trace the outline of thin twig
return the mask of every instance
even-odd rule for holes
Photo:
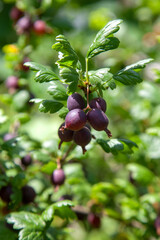
[[[61,159],[61,161],[65,161],[65,160],[68,156],[70,152],[74,149],[75,145],[76,144],[72,143],[66,152]]]

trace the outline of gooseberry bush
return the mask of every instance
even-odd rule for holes
[[[101,220],[105,215],[114,219],[123,225],[136,232],[139,227],[144,227],[144,231],[135,235],[149,239],[144,225],[147,223],[148,228],[159,227],[158,217],[154,208],[150,202],[143,201],[135,201],[138,197],[136,186],[141,180],[145,184],[154,177],[150,170],[137,164],[127,165],[130,176],[129,182],[118,178],[113,182],[99,182],[92,185],[86,179],[81,163],[81,158],[87,160],[87,155],[96,145],[100,146],[105,153],[115,155],[119,153],[128,154],[133,154],[133,149],[138,147],[136,143],[128,139],[112,135],[110,125],[111,119],[107,112],[109,105],[103,97],[105,92],[114,90],[121,84],[128,86],[139,84],[143,81],[139,72],[143,67],[153,59],[145,59],[124,68],[113,74],[109,68],[93,70],[88,69],[91,59],[104,52],[116,49],[119,45],[119,39],[113,35],[120,29],[121,20],[115,20],[110,22],[101,30],[97,34],[89,48],[86,55],[85,69],[84,70],[78,56],[67,39],[62,35],[58,35],[52,49],[58,52],[58,59],[56,63],[58,68],[56,73],[50,68],[35,62],[25,61],[24,67],[35,72],[34,79],[38,84],[47,84],[48,99],[32,98],[29,102],[39,104],[39,112],[50,114],[57,113],[62,120],[57,131],[59,142],[42,144],[26,135],[18,136],[17,125],[13,125],[13,131],[4,135],[1,146],[2,158],[0,162],[1,166],[0,185],[0,196],[3,203],[2,211],[4,217],[1,222],[0,239],[13,239],[25,240],[30,239],[37,240],[68,239],[69,230],[74,229],[74,222],[81,222],[86,230],[97,229],[101,227]],[[11,76],[6,82],[6,87],[15,91],[18,87],[17,77]],[[17,23],[18,31],[21,35],[20,29],[23,25],[24,19],[18,20],[23,14],[19,12],[12,12],[12,17]],[[44,34],[45,25],[41,22],[34,22],[34,31],[38,34]],[[36,184],[35,175],[43,183],[37,191],[33,189]],[[117,198],[121,198],[125,196],[121,204],[117,203]],[[29,25],[24,29],[25,33],[31,24],[29,20],[25,19]],[[28,185],[29,180],[32,184]]]

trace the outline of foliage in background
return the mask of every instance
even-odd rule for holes
[[[0,221],[0,239],[17,239],[19,229],[19,239],[28,239],[28,233],[32,239],[134,239],[157,239],[160,233],[159,226],[159,209],[160,199],[159,195],[160,171],[159,163],[160,155],[159,147],[160,139],[159,118],[159,11],[159,1],[129,1],[125,0],[117,1],[69,1],[33,1],[3,1],[1,5],[0,24],[0,42],[2,49],[0,53],[0,75],[1,87],[0,102],[1,106],[0,117],[1,129],[0,188],[12,184],[13,192],[10,204],[0,201],[1,216]],[[92,99],[96,96],[93,90],[98,89],[99,94],[103,92],[103,98],[107,100],[108,107],[107,114],[110,120],[110,129],[114,138],[107,139],[105,133],[93,131],[97,139],[87,146],[87,152],[83,156],[80,148],[76,147],[65,160],[64,169],[66,176],[65,184],[55,191],[49,177],[56,168],[57,156],[63,158],[69,146],[68,142],[64,143],[61,150],[58,150],[58,141],[57,130],[62,120],[67,113],[66,104],[68,93],[74,92],[78,83],[75,79],[77,75],[77,69],[74,78],[65,78],[69,73],[73,73],[75,66],[78,67],[78,75],[85,78],[85,56],[89,45],[88,58],[98,55],[94,58],[89,60],[89,77],[92,85],[93,94]],[[48,33],[39,36],[32,31],[28,34],[17,35],[15,25],[9,17],[10,10],[15,5],[30,15],[33,22],[40,18],[45,21],[50,29]],[[97,55],[101,50],[98,45],[91,45],[91,41],[95,38],[97,31],[104,27],[108,22],[117,18],[124,19],[120,32],[116,33],[116,39],[111,35],[114,45],[110,45],[111,41],[107,38],[107,44],[112,48],[116,48],[120,41],[119,48]],[[66,67],[60,68],[60,77],[56,66],[57,54],[51,48],[57,35],[59,35],[53,48],[60,51],[59,43],[69,41],[76,53],[72,52],[74,56]],[[22,196],[21,189],[27,185],[31,186],[36,192],[35,202],[28,204],[22,203]],[[13,93],[9,92],[4,83],[9,75],[16,75],[19,80],[19,89]],[[101,227],[96,229],[88,223],[87,216],[91,211],[101,217]],[[35,74],[21,68],[25,56],[27,61],[39,63],[31,66],[36,72],[36,83],[33,79]],[[131,64],[147,58],[153,58],[154,62],[149,64],[141,74],[136,68],[143,68],[143,63],[136,65]],[[22,166],[21,159],[29,153],[33,159],[32,165],[26,167]],[[35,104],[31,106],[27,102],[32,98],[36,98],[40,111],[53,113],[58,111],[58,115],[39,113]],[[9,132],[15,134],[13,139],[5,142],[3,137]],[[67,92],[57,79],[59,78],[69,85]],[[72,201],[58,201],[65,195],[72,196]],[[58,59],[58,67],[67,62]],[[6,218],[9,224],[14,223],[14,227],[6,225]],[[134,86],[129,84],[134,82],[142,82]],[[72,72],[68,71],[72,65]],[[102,86],[100,79],[104,80]],[[120,84],[125,82],[127,86]],[[127,65],[131,65],[128,70]]]

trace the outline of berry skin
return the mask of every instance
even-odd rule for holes
[[[16,134],[14,133],[6,133],[3,138],[3,139],[5,142],[10,140],[16,137]]]
[[[16,21],[23,16],[23,12],[19,9],[17,7],[13,7],[10,12],[10,18],[14,21]]]
[[[64,142],[68,142],[72,141],[73,137],[73,133],[75,133],[71,130],[67,129],[64,128],[65,124],[65,122],[61,124],[58,130],[58,135],[61,140],[59,144],[59,147],[58,148],[60,149],[62,143]]]
[[[26,204],[33,202],[35,197],[36,197],[36,194],[33,188],[27,185],[23,187],[22,190],[22,201],[25,205]]]
[[[73,139],[76,144],[81,146],[83,151],[83,155],[86,151],[85,147],[91,140],[92,136],[89,129],[87,127],[83,127],[81,130],[74,132]]]
[[[13,193],[12,188],[9,184],[8,186],[5,186],[0,189],[0,196],[3,201],[7,203],[9,203],[11,200],[11,194]]]
[[[100,217],[93,213],[89,213],[88,216],[87,221],[88,219],[89,224],[94,228],[100,228],[101,222]]]
[[[87,119],[86,114],[80,109],[75,109],[71,110],[66,116],[65,121],[65,128],[75,131],[77,131],[81,129],[86,123]]]
[[[42,35],[46,33],[46,23],[42,20],[38,20],[34,22],[33,27],[34,32],[38,35]]]
[[[26,167],[30,165],[31,165],[32,161],[32,158],[30,154],[28,154],[22,158],[21,161],[22,165],[26,166]]]
[[[18,81],[19,80],[18,77],[14,76],[10,76],[6,79],[5,84],[8,89],[18,89],[19,88]]]
[[[16,25],[17,33],[21,35],[21,34],[28,33],[30,30],[32,26],[32,24],[31,20],[29,16],[24,16],[18,20]]]
[[[65,179],[65,175],[63,169],[57,169],[55,170],[54,170],[52,174],[52,178],[51,178],[54,185],[62,185],[64,183]]]
[[[85,107],[85,103],[83,97],[78,93],[74,93],[68,97],[67,102],[67,106],[69,110],[70,111],[74,109],[83,109]]]
[[[107,104],[106,106],[106,101],[102,98],[95,98],[94,100],[93,98],[89,104],[90,108],[93,108],[91,109],[96,108],[97,108],[103,111],[104,112],[106,112]]]
[[[87,113],[87,119],[92,127],[96,130],[98,131],[102,131],[103,130],[107,133],[108,137],[111,137],[112,136],[111,132],[107,129],[107,127],[109,123],[109,121],[107,117],[103,111],[97,108],[95,109],[93,109]]]

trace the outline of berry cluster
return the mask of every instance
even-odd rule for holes
[[[21,35],[22,34],[29,34],[33,29],[33,32],[37,35],[44,35],[45,33],[49,33],[51,30],[46,24],[43,20],[38,19],[34,21],[31,18],[28,14],[22,11],[16,7],[14,7],[11,9],[10,16],[11,18],[14,22],[17,33],[17,34]]]
[[[85,101],[82,96],[78,93],[73,93],[73,94],[69,96],[67,102],[67,106],[69,110],[68,114],[66,115],[65,122],[61,124],[58,130],[58,135],[60,139],[59,148],[60,148],[62,143],[64,142],[68,142],[73,140],[76,144],[82,147],[83,155],[86,151],[85,146],[89,143],[94,136],[91,133],[91,127],[98,131],[102,131],[103,130],[107,133],[108,137],[111,137],[112,135],[108,128],[109,121],[105,113],[107,106],[107,105],[104,99],[99,97],[91,100],[88,107],[86,109],[85,106]]]
[[[36,196],[35,190],[30,186],[26,185],[24,186],[23,186],[21,190],[22,198],[22,203],[24,204],[28,204],[34,201],[34,199]],[[9,184],[10,185],[4,186],[0,189],[0,196],[3,201],[9,204],[10,203],[12,198],[12,194],[14,193],[13,187]]]

